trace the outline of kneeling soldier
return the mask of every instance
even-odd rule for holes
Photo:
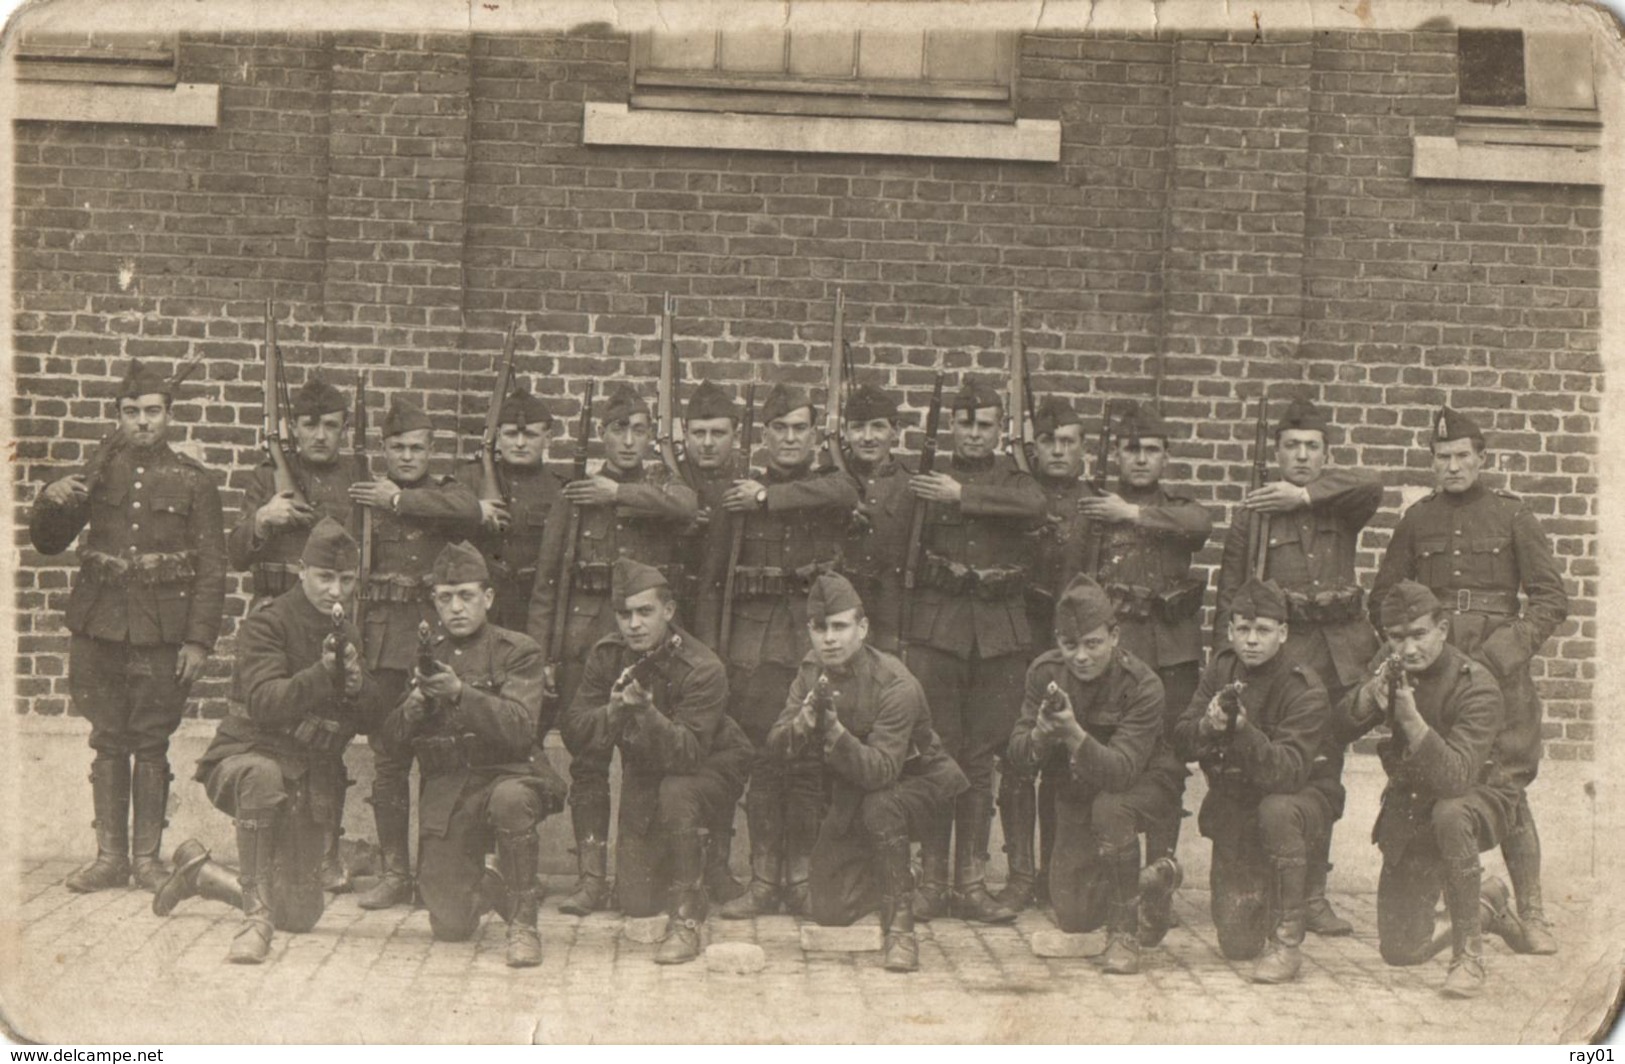
[[[1164,690],[1155,671],[1119,646],[1119,629],[1112,601],[1095,581],[1083,574],[1072,578],[1054,609],[1056,647],[1039,656],[1028,669],[1021,714],[1010,740],[1008,757],[1018,771],[1032,772],[1059,753],[1064,757],[1055,799],[1056,841],[1048,869],[1048,891],[1059,927],[1066,932],[1092,931],[1105,923],[1110,934],[1102,963],[1107,974],[1137,974],[1140,969],[1141,854],[1138,835],[1178,815],[1186,769],[1164,742]],[[1182,879],[1175,859],[1164,855],[1149,868],[1153,910]]]
[[[222,721],[212,744],[200,760],[196,774],[215,807],[235,818],[239,871],[211,862],[209,853],[197,840],[184,841],[174,854],[175,870],[154,896],[153,913],[167,916],[179,901],[197,894],[241,907],[246,918],[227,955],[235,963],[261,963],[269,951],[274,927],[294,933],[310,931],[323,911],[324,897],[319,871],[325,854],[324,829],[332,820],[323,812],[342,796],[343,751],[379,693],[372,679],[362,671],[355,627],[344,618],[356,590],[357,544],[339,523],[324,517],[310,533],[300,557],[298,584],[247,617],[238,632],[233,712]]]
[[[715,654],[675,623],[676,601],[661,570],[624,557],[613,563],[611,598],[618,630],[593,646],[562,727],[573,749],[593,752],[607,763],[614,748],[620,747],[623,771],[616,857],[618,906],[629,917],[651,916],[666,908],[669,913],[667,936],[655,959],[662,964],[687,963],[700,955],[702,926],[709,912],[705,884],[707,826],[729,815],[742,795],[755,751],[741,727],[726,714],[728,688],[725,669]]]
[[[1175,728],[1175,746],[1185,759],[1199,761],[1210,786],[1197,820],[1201,834],[1212,840],[1211,905],[1221,951],[1228,959],[1259,958],[1250,977],[1257,983],[1281,983],[1295,979],[1301,966],[1300,948],[1306,929],[1306,882],[1309,848],[1329,829],[1334,807],[1326,789],[1337,786],[1337,767],[1317,757],[1331,722],[1326,690],[1311,668],[1289,661],[1281,652],[1288,638],[1287,597],[1276,582],[1251,579],[1236,591],[1229,606],[1229,645],[1204,672],[1191,703]]]
[[[834,573],[816,577],[808,597],[807,614],[813,648],[802,661],[789,690],[784,709],[767,737],[768,755],[780,761],[808,759],[821,763],[822,784],[831,798],[816,835],[809,874],[809,912],[820,925],[846,926],[878,907],[884,936],[883,967],[893,971],[915,971],[919,963],[914,932],[910,842],[945,815],[970,783],[935,735],[921,685],[898,658],[865,644],[870,630],[863,603],[849,581]]]
[[[1377,900],[1380,954],[1390,965],[1411,965],[1430,959],[1443,943],[1433,943],[1434,909],[1442,889],[1451,922],[1452,959],[1441,992],[1452,997],[1476,997],[1485,982],[1481,937],[1484,921],[1516,948],[1524,939],[1516,917],[1507,912],[1508,890],[1497,878],[1484,883],[1478,854],[1495,846],[1513,820],[1521,794],[1516,780],[1492,759],[1492,747],[1503,721],[1502,691],[1489,669],[1450,644],[1450,616],[1430,589],[1408,580],[1395,585],[1382,601],[1379,614],[1390,656],[1355,694],[1348,715],[1351,741],[1386,718],[1395,732],[1377,747],[1389,780],[1373,835],[1384,857]]]
[[[422,773],[419,807],[419,889],[429,912],[433,937],[446,942],[470,939],[487,908],[498,908],[507,920],[507,965],[517,968],[541,964],[541,944],[537,929],[537,827],[545,816],[563,807],[564,783],[545,762],[531,758],[542,697],[544,667],[541,650],[528,636],[486,622],[495,597],[484,558],[468,543],[452,543],[441,549],[432,569],[432,600],[444,632],[420,650],[412,676],[413,688],[384,723],[385,736],[397,749],[413,749]],[[483,864],[494,833],[501,886]]]

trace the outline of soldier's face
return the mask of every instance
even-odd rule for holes
[[[687,421],[685,428],[686,453],[697,468],[704,470],[713,470],[723,467],[733,456],[737,433],[734,421],[730,418],[712,418]]]
[[[860,617],[858,608],[854,607],[834,614],[827,615],[820,620],[809,617],[808,628],[813,647],[818,653],[821,664],[827,668],[844,666],[856,655],[863,645],[869,630],[868,617]]]
[[[550,427],[544,422],[536,422],[520,426],[514,423],[499,426],[496,444],[497,456],[503,464],[518,468],[531,468],[541,463],[545,458]]]
[[[956,456],[968,459],[982,458],[991,455],[997,446],[1000,433],[1000,411],[998,407],[985,407],[970,411],[961,409],[953,412],[952,435]]]
[[[1437,443],[1433,444],[1433,466],[1439,490],[1451,494],[1464,492],[1474,485],[1478,479],[1485,461],[1485,456],[1470,438]]]
[[[662,602],[661,588],[651,588],[624,599],[615,611],[616,624],[620,634],[633,652],[646,653],[662,643],[666,638],[675,615],[676,603],[667,595]]]
[[[1407,673],[1417,673],[1430,667],[1439,657],[1448,641],[1449,619],[1447,615],[1439,613],[1418,618],[1405,624],[1385,628],[1384,633],[1390,653],[1399,656]]]
[[[480,581],[457,584],[438,584],[433,587],[432,599],[442,625],[452,636],[465,637],[479,631],[494,600],[494,589],[487,587]]]
[[[627,419],[622,419],[604,424],[601,435],[605,450],[606,461],[619,472],[631,472],[643,463],[648,454],[652,438],[649,418],[646,413],[638,413]]]
[[[307,463],[320,466],[330,464],[337,458],[348,418],[344,412],[331,412],[318,415],[303,415],[297,418],[293,426],[293,431],[298,454]]]
[[[155,446],[164,440],[167,435],[170,423],[170,409],[168,401],[161,393],[121,398],[118,405],[120,428],[136,447]]]
[[[763,429],[763,443],[767,449],[770,463],[780,470],[796,470],[811,462],[816,445],[816,441],[811,408],[801,407],[772,420]]]
[[[1325,463],[1326,455],[1324,434],[1317,430],[1286,429],[1279,434],[1276,445],[1277,466],[1284,480],[1296,486],[1305,486],[1319,476]]]
[[[1091,682],[1099,678],[1108,668],[1119,643],[1119,632],[1115,625],[1107,624],[1080,636],[1067,632],[1057,633],[1057,647],[1063,655],[1069,672],[1080,681]]]
[[[1267,618],[1232,617],[1229,626],[1229,637],[1232,649],[1247,667],[1252,668],[1266,663],[1274,657],[1286,642],[1288,631],[1287,623]]]
[[[324,614],[330,613],[334,605],[340,605],[348,609],[357,585],[357,573],[353,570],[337,570],[301,565],[300,582],[304,593],[311,605]]]
[[[1058,426],[1053,434],[1046,433],[1035,440],[1035,451],[1041,474],[1054,479],[1075,479],[1082,474],[1084,465],[1083,427],[1077,424]]]
[[[1167,460],[1166,442],[1158,438],[1140,438],[1120,441],[1117,447],[1117,457],[1120,481],[1136,488],[1146,488],[1156,485],[1162,476]]]
[[[844,433],[848,448],[860,460],[872,466],[881,464],[888,459],[897,440],[897,430],[889,419],[878,418],[860,422],[846,422]]]
[[[384,443],[387,472],[390,479],[402,484],[416,483],[428,473],[432,444],[432,429],[415,429],[389,437]]]

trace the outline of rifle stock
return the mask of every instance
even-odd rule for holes
[[[1097,495],[1103,495],[1107,490],[1109,469],[1111,438],[1111,420],[1114,402],[1108,398],[1104,405],[1095,463],[1090,482]],[[1098,578],[1105,534],[1098,522],[1090,521],[1085,548],[1084,573],[1092,578]]]
[[[289,405],[281,357],[276,337],[272,303],[268,298],[265,305],[264,348],[265,374],[263,400],[263,425],[264,445],[273,468],[273,486],[278,495],[291,493],[296,501],[303,504],[307,503],[307,497],[293,467],[293,461],[287,450]]]
[[[372,567],[373,515],[370,507],[358,504],[353,507],[359,544],[357,599],[355,608],[357,629],[361,628],[365,613],[366,591]],[[371,480],[370,461],[365,447],[368,428],[365,385],[365,374],[358,370],[353,413],[352,438],[352,475],[354,483]]]
[[[1267,580],[1267,575],[1270,529],[1270,514],[1255,511],[1248,514],[1248,548],[1247,561],[1249,574],[1260,580]],[[1252,475],[1250,479],[1250,490],[1256,490],[1265,484],[1268,474],[1267,448],[1268,444],[1267,400],[1261,395],[1255,429]]]
[[[680,420],[677,416],[677,393],[682,375],[674,344],[674,311],[673,300],[669,293],[664,296],[661,323],[661,346],[657,396],[656,441],[662,462],[671,474],[691,488],[695,487],[689,466],[679,451]]]
[[[549,619],[548,660],[550,666],[556,666],[565,657],[565,644],[573,585],[573,579],[580,538],[581,506],[573,503],[569,509],[561,564],[557,575],[558,591],[553,616]],[[592,408],[595,382],[589,379],[578,427],[572,481],[586,479],[591,430]]]
[[[1008,433],[1010,453],[1016,465],[1022,472],[1030,474],[1032,465],[1032,448],[1034,440],[1032,397],[1022,339],[1022,306],[1019,291],[1012,294],[1012,333],[1008,388]]]
[[[726,660],[731,636],[737,568],[742,552],[748,514],[737,513],[730,515],[730,530],[731,536],[719,622],[719,643],[716,652]],[[741,480],[749,477],[755,409],[755,383],[750,383],[746,390],[746,407],[739,446]]]
[[[507,501],[507,487],[497,461],[497,445],[501,407],[512,388],[516,329],[518,323],[511,322],[505,338],[502,359],[493,389],[491,403],[488,409],[481,441],[480,462],[481,466],[480,497],[482,501]]]
[[[900,607],[899,630],[898,634],[900,655],[906,662],[913,611],[913,602],[921,553],[925,519],[928,506],[916,497],[910,494],[910,532],[906,542],[903,572],[903,592]],[[924,427],[919,474],[925,475],[933,472],[941,413],[945,373],[939,370],[936,375]]]
[[[842,428],[843,409],[846,390],[849,384],[850,368],[844,333],[844,291],[837,287],[828,379],[828,394],[826,403],[825,438],[832,465],[844,474],[850,474]]]

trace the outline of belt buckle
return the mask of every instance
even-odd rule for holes
[[[1471,593],[1469,589],[1457,589],[1456,594],[1456,604],[1455,608],[1456,612],[1468,612],[1471,608]]]

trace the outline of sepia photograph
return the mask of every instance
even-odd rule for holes
[[[581,0],[33,2],[12,9],[0,35],[0,332],[12,590],[0,626],[13,708],[0,731],[0,1032],[18,1045],[865,1044],[1584,1044],[1609,1040],[1625,979],[1622,683],[1621,468],[1605,377],[1625,356],[1625,227],[1604,189],[1625,190],[1625,22],[1601,2],[1443,0]]]

